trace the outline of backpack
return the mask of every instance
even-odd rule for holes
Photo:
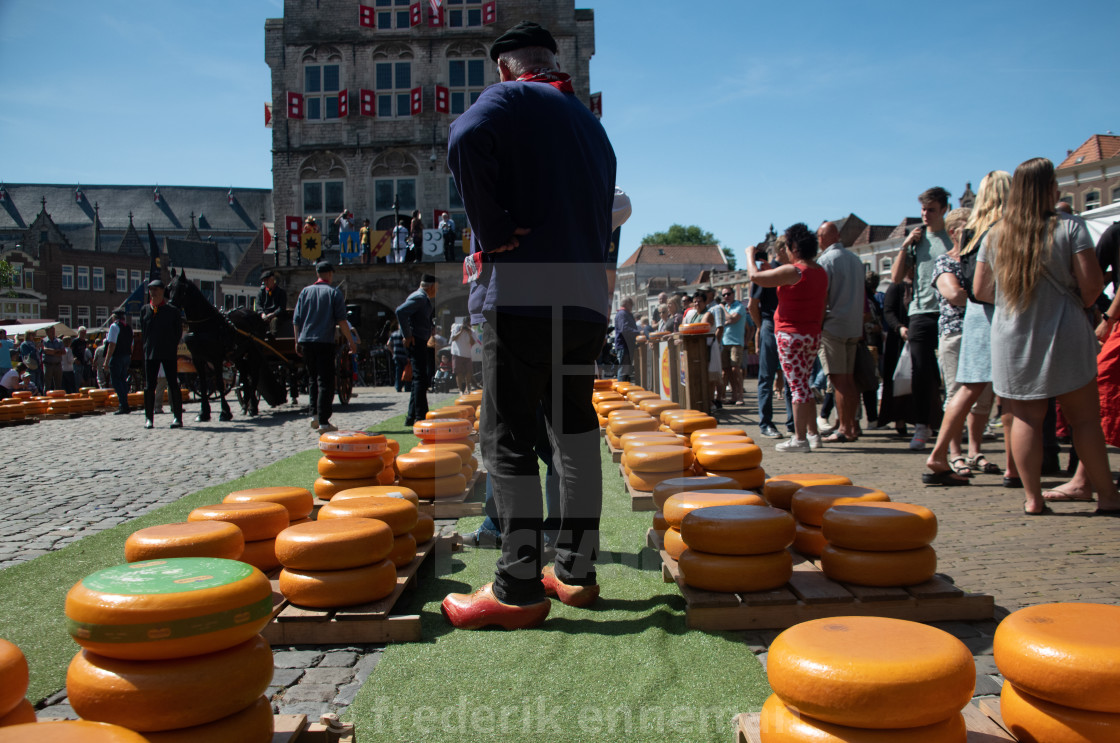
[[[961,268],[961,283],[967,294],[969,301],[978,304],[991,304],[982,301],[976,298],[973,291],[973,285],[979,248],[976,249],[966,254],[959,255],[959,261]],[[962,235],[961,241],[963,245],[968,245],[971,240],[972,234],[972,230],[966,230]],[[983,240],[987,234],[987,230],[981,237],[979,242]]]

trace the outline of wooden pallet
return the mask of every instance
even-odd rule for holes
[[[650,512],[658,510],[653,500],[653,496],[651,491],[642,491],[634,489],[629,482],[629,480],[620,463],[619,469],[620,475],[631,500],[631,510],[637,512]]]
[[[289,645],[318,645],[361,644],[397,642],[415,642],[421,639],[419,615],[396,615],[390,614],[399,598],[414,579],[422,563],[442,542],[449,552],[453,541],[437,537],[417,547],[417,554],[411,564],[397,570],[397,586],[391,595],[374,602],[330,610],[303,608],[290,603],[280,593],[277,579],[272,579],[274,603],[272,620],[261,633],[269,643]]]
[[[0,428],[3,428],[19,426],[30,425],[39,423],[39,419],[32,417],[27,417],[20,419],[8,420],[0,421]]]
[[[271,743],[355,743],[356,739],[352,723],[338,723],[336,715],[324,715],[320,722],[309,722],[304,714],[274,714],[274,730]]]
[[[793,578],[784,587],[770,591],[738,594],[704,591],[685,584],[677,563],[664,549],[661,535],[651,529],[647,532],[647,545],[661,552],[663,580],[676,583],[687,603],[686,620],[689,628],[707,630],[783,629],[804,621],[835,616],[881,616],[922,622],[991,619],[994,614],[994,598],[988,595],[966,593],[941,576],[936,576],[922,584],[905,588],[880,588],[859,586],[830,580],[814,563],[795,553]]]
[[[971,703],[967,704],[962,711],[966,725],[968,743],[999,743],[1016,740],[1002,728],[998,716],[992,717],[990,712],[985,708],[987,700],[983,700],[978,708]],[[739,714],[735,719],[736,743],[761,743],[759,713]]]
[[[604,446],[611,455],[613,463],[620,463],[623,451],[621,449],[617,449],[612,446],[604,431],[603,440]]]

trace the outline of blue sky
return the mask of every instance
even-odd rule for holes
[[[892,224],[919,212],[915,196],[930,185],[944,185],[955,197],[993,168],[1008,169],[1038,154],[1059,160],[1094,133],[1120,132],[1120,101],[1115,80],[1115,31],[1120,25],[1120,3],[1103,2],[1085,6],[1082,16],[1036,0],[989,0],[919,4],[879,1],[738,2],[643,0],[576,0],[596,13],[596,53],[591,62],[592,90],[603,92],[604,124],[619,156],[618,183],[633,199],[634,215],[623,231],[621,256],[635,251],[643,236],[674,224],[698,224],[740,255],[769,228],[854,214],[874,224]],[[265,18],[282,16],[281,0],[168,2],[0,0],[0,180],[13,182],[162,184],[271,187],[269,132],[262,125],[262,107],[271,87],[263,50]]]

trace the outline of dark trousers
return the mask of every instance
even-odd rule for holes
[[[935,428],[940,424],[940,370],[937,362],[938,332],[938,314],[930,313],[910,315],[908,327],[908,339],[911,351],[914,418],[915,424],[925,424]]]
[[[155,391],[160,366],[162,366],[167,384],[173,418],[177,421],[182,421],[182,403],[181,390],[177,377],[177,359],[145,359],[145,383],[144,396],[145,416],[149,421],[153,418],[155,403]]]
[[[774,325],[773,316],[762,316],[759,337],[759,366],[757,395],[759,415],[759,425],[773,425],[773,382],[780,367]],[[786,426],[788,430],[793,430],[793,416],[791,399],[786,385],[787,392],[784,396],[787,412]]]
[[[422,341],[415,339],[409,349],[409,354],[413,369],[410,398],[405,421],[424,420],[429,410],[427,398],[427,392],[431,383],[433,362],[431,350],[427,348],[427,338]]]
[[[598,422],[591,401],[596,356],[602,350],[606,323],[528,317],[490,312],[483,330],[482,454],[494,486],[495,519],[502,534],[502,551],[496,567],[494,593],[502,601],[517,604],[533,603],[545,597],[541,580],[544,516],[537,456],[537,408],[542,409],[559,487],[555,572],[560,581],[574,585],[594,585],[602,500],[602,472],[600,463]]]
[[[393,362],[395,376],[394,381],[396,391],[400,392],[405,386],[410,384],[410,382],[406,382],[402,379],[404,371],[408,363],[408,357],[402,360],[394,357]]]
[[[127,397],[129,390],[129,385],[128,376],[130,359],[128,355],[114,355],[110,360],[109,367],[111,384],[118,397],[118,405],[120,410],[130,410]]]
[[[333,398],[335,391],[335,357],[336,347],[334,343],[305,342],[301,344],[303,357],[309,376],[309,397],[312,416],[318,415],[319,424],[328,424],[333,413]]]

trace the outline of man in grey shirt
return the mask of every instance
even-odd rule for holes
[[[335,330],[336,326],[348,343],[351,354],[357,353],[357,345],[352,335],[347,318],[344,298],[341,291],[331,285],[335,269],[331,263],[323,261],[316,265],[317,281],[300,291],[293,314],[293,323],[298,352],[303,358],[310,377],[309,394],[312,416],[310,426],[322,433],[337,430],[330,422],[334,389],[336,358]]]
[[[838,229],[834,222],[825,221],[819,228],[817,234],[822,250],[817,262],[828,274],[828,295],[819,353],[822,366],[829,378],[835,393],[838,422],[836,431],[823,441],[830,443],[843,443],[856,440],[858,433],[856,418],[859,396],[854,380],[855,355],[858,341],[863,332],[863,313],[865,298],[865,270],[862,261],[841,243]]]

